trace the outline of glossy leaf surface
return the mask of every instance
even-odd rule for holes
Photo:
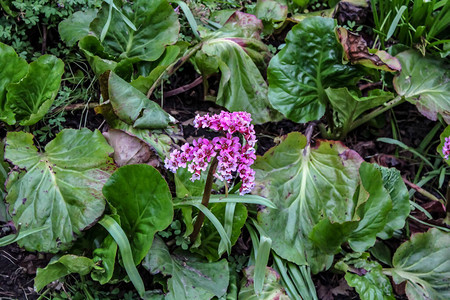
[[[293,121],[302,123],[320,119],[324,114],[328,101],[324,90],[329,87],[336,88],[350,85],[358,80],[358,74],[354,66],[342,64],[341,48],[335,37],[334,30],[335,23],[333,19],[320,17],[309,17],[293,27],[286,37],[286,45],[270,62],[268,70],[269,92],[269,99],[274,108]]]
[[[136,265],[140,263],[151,247],[154,235],[158,231],[164,230],[172,222],[173,214],[173,210],[170,191],[166,182],[159,172],[154,168],[148,165],[129,165],[119,168],[110,178],[103,188],[103,193],[108,201],[117,209],[117,214],[120,216],[121,226],[127,235],[130,242],[134,260]]]

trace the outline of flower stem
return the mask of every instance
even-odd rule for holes
[[[213,176],[216,170],[218,164],[218,160],[216,155],[212,161],[208,172],[201,204],[205,206],[206,207],[208,207],[209,202],[212,189],[213,179],[214,181],[214,176]],[[205,216],[200,210],[197,216],[193,231],[190,236],[190,239],[191,243],[194,243],[199,233],[203,223]]]

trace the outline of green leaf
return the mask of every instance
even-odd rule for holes
[[[91,23],[91,29],[99,38],[111,12],[111,22],[102,43],[107,53],[113,56],[118,60],[129,58],[138,58],[139,60],[152,61],[156,60],[163,54],[164,50],[167,45],[174,44],[177,40],[180,27],[177,16],[170,4],[165,0],[137,0],[132,3],[124,3],[121,8],[118,6],[119,11],[115,9],[110,11],[110,5],[105,2],[98,14],[96,19]],[[135,32],[124,19],[121,14],[122,14],[132,22],[137,29]]]
[[[338,136],[342,138],[346,136],[355,120],[366,111],[381,105],[393,98],[393,94],[389,92],[385,92],[381,90],[371,90],[366,98],[358,96],[356,92],[347,90],[349,88],[336,88],[338,89],[327,88],[325,91],[333,110],[334,115],[335,131],[342,133]]]
[[[114,218],[106,214],[99,222],[109,233],[113,237],[119,248],[122,259],[123,265],[126,271],[129,278],[135,287],[141,297],[143,297],[145,290],[144,284],[136,267],[133,260],[132,250],[128,239],[122,227],[118,224]]]
[[[11,83],[15,83],[19,81],[27,74],[28,70],[28,65],[26,61],[18,56],[13,48],[2,43],[0,43],[0,121],[3,121],[12,126],[15,122],[14,114],[11,108],[7,103],[7,98],[6,87]]]
[[[266,267],[265,272],[265,276],[263,285],[262,290],[260,295],[255,294],[254,287],[254,274],[255,266],[249,266],[243,270],[245,278],[242,280],[238,298],[240,300],[245,300],[274,299],[285,300],[290,299],[286,294],[284,289],[280,282],[280,275],[276,271],[269,267]]]
[[[151,129],[166,128],[172,120],[171,116],[167,113],[156,103],[150,100],[143,94],[131,85],[112,72],[110,72],[108,86],[108,90],[111,104],[116,115],[127,124],[139,129]]]
[[[210,39],[206,39],[201,49],[195,57],[195,63],[205,77],[220,70],[221,76],[216,102],[218,104],[225,107],[231,111],[246,111],[251,113],[254,124],[259,124],[271,121],[279,120],[279,116],[273,109],[267,98],[267,85],[256,64],[257,63],[264,60],[261,53],[267,52],[267,48],[261,41],[259,37],[259,31],[262,26],[261,21],[254,16],[242,13],[235,17],[237,20],[227,24],[219,30],[210,35]],[[242,25],[243,20],[249,21]]]
[[[325,89],[329,87],[334,88],[349,86],[355,83],[359,78],[355,67],[348,65],[343,65],[341,61],[341,47],[337,41],[334,32],[335,21],[331,18],[315,17],[308,17],[293,27],[286,37],[286,45],[270,62],[268,70],[269,94],[269,99],[274,108],[293,121],[303,123],[319,119],[324,115],[326,106],[328,102]]]
[[[89,25],[95,18],[98,12],[94,9],[86,9],[88,10],[76,12],[58,24],[58,29],[59,33],[62,40],[70,47],[71,47],[78,41],[89,34]]]
[[[224,252],[225,251],[219,251],[219,245],[221,241],[221,237],[217,234],[217,230],[210,220],[206,218],[201,230],[201,245],[197,248],[191,248],[191,251],[200,254],[205,257],[210,261],[218,261]],[[247,218],[247,208],[242,204],[237,204],[234,212],[231,235],[229,235],[232,247],[236,243],[241,233],[241,230],[244,225]],[[216,203],[210,206],[210,210],[217,218],[221,224],[224,224],[225,218],[226,203]]]
[[[409,195],[408,190],[403,181],[400,171],[394,168],[386,168],[375,164],[374,166],[381,171],[382,178],[384,187],[388,192],[392,202],[392,208],[385,216],[386,224],[383,230],[376,235],[383,239],[388,239],[392,237],[395,230],[401,229],[404,227],[406,218],[408,217],[410,212]]]
[[[394,281],[398,284],[406,280],[406,293],[409,299],[431,299],[442,300],[450,298],[450,281],[447,279],[450,278],[450,234],[446,233],[434,228],[425,233],[419,233],[412,236],[410,241],[403,243],[396,251],[393,258],[393,269],[389,269],[393,277]]]
[[[225,259],[217,262],[211,263],[203,262],[188,252],[179,252],[171,255],[167,247],[159,237],[155,237],[152,247],[150,251],[144,260],[143,265],[150,273],[154,274],[161,273],[166,276],[171,276],[167,281],[168,293],[164,299],[188,300],[193,299],[210,299],[215,296],[220,298],[226,293],[229,282],[229,270],[227,261]]]
[[[10,83],[7,87],[7,105],[11,107],[18,121],[20,121],[20,125],[25,126],[33,125],[43,118],[50,108],[59,90],[62,76],[64,72],[64,63],[59,59],[51,55],[43,55],[29,65],[29,72],[19,83]]]
[[[121,226],[127,235],[131,245],[134,260],[136,265],[140,263],[151,247],[154,235],[158,231],[164,230],[172,222],[173,216],[172,197],[167,183],[157,170],[150,165],[129,165],[121,167],[112,175],[103,188],[103,193],[108,201],[117,209],[117,214],[120,216]]]
[[[99,131],[65,129],[46,145],[45,152],[39,152],[33,144],[33,135],[22,132],[8,132],[7,137],[7,143],[4,157],[23,171],[13,172],[9,177],[7,201],[10,205],[9,209],[15,224],[22,223],[23,229],[48,226],[49,230],[39,232],[19,241],[18,244],[30,251],[54,252],[67,249],[75,238],[80,235],[82,230],[92,225],[102,215],[105,205],[101,190],[104,184],[115,168],[108,156],[112,149]]]
[[[345,278],[350,287],[354,287],[362,300],[376,300],[380,299],[387,300],[393,300],[395,299],[390,282],[386,275],[383,274],[381,265],[376,262],[366,260],[368,255],[355,253],[348,255],[336,264],[335,268],[345,272]],[[356,256],[361,255],[360,258]]]
[[[445,141],[445,138],[450,138],[450,125],[445,128],[445,130],[441,133],[440,138],[440,143],[437,148],[437,151],[444,160],[446,163],[450,165],[450,159],[446,159],[444,158],[443,149]]]
[[[101,264],[103,270],[94,270],[91,274],[92,279],[100,282],[100,284],[104,284],[108,283],[111,279],[114,273],[114,268],[116,260],[117,250],[118,246],[114,239],[111,235],[107,235],[100,244],[96,246],[93,252],[93,261],[96,263]]]
[[[355,191],[359,181],[358,170],[362,160],[357,153],[347,148],[338,142],[328,141],[319,141],[315,148],[307,144],[306,137],[297,132],[288,135],[286,139],[279,145],[271,149],[262,157],[258,157],[254,165],[256,173],[256,185],[254,193],[272,200],[277,209],[267,207],[258,213],[258,221],[263,229],[273,241],[273,248],[277,254],[286,259],[300,265],[309,263],[314,274],[329,267],[332,261],[332,256],[325,255],[314,246],[308,236],[314,226],[326,216],[336,222],[345,220],[347,216],[352,214],[352,206],[349,202]]]
[[[81,275],[86,275],[95,267],[95,263],[90,259],[86,257],[78,256],[69,254],[60,257],[56,260],[52,260],[44,269],[38,268],[37,271],[34,286],[38,292],[48,284],[56,280],[65,276],[73,273],[77,273]]]
[[[264,25],[264,34],[270,34],[276,29],[280,28],[283,24],[287,17],[288,11],[287,0],[258,0],[256,4],[255,11],[255,15],[260,19],[261,19]]]
[[[406,98],[406,100],[415,105],[421,114],[434,121],[437,120],[437,115],[440,114],[448,125],[450,122],[450,90],[450,83],[448,67],[444,66],[441,60],[436,60],[423,57],[417,52],[411,50],[400,53],[397,56],[402,66],[402,70],[399,75],[394,78],[394,88],[398,94]]]
[[[109,70],[114,70],[117,66],[117,62],[113,61],[113,57],[110,56],[106,53],[104,48],[98,39],[94,36],[86,36],[80,40],[78,44],[80,49],[86,57],[94,73],[98,76],[102,75],[105,72]]]

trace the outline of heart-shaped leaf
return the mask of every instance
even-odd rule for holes
[[[78,41],[89,34],[89,27],[91,22],[96,18],[97,12],[95,9],[88,9],[84,11],[78,11],[71,15],[66,19],[59,23],[58,30],[62,40],[70,47],[74,45]]]
[[[35,228],[46,225],[49,229],[31,235],[19,241],[19,245],[30,251],[57,252],[68,248],[73,240],[86,228],[91,226],[102,214],[105,206],[105,202],[101,192],[103,185],[115,168],[108,156],[112,149],[99,131],[65,129],[46,145],[45,152],[39,152],[33,144],[33,135],[22,132],[8,132],[7,139],[5,158],[24,171],[11,173],[7,187],[8,193],[6,200],[10,205],[10,212],[16,225],[22,222],[22,228]]]
[[[172,223],[173,215],[172,197],[168,186],[166,182],[159,172],[154,168],[148,165],[140,164],[142,165],[129,165],[121,167],[112,175],[103,188],[103,193],[108,201],[113,206],[117,209],[117,214],[120,216],[121,226],[129,239],[135,264],[138,265],[150,249],[155,233],[164,229]]]

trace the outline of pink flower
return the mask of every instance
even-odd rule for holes
[[[442,150],[444,157],[444,159],[448,160],[450,155],[450,137],[446,137],[445,140],[444,145]]]
[[[214,176],[220,180],[231,181],[233,172],[237,172],[242,181],[242,185],[240,189],[241,194],[249,193],[254,188],[254,170],[250,167],[256,158],[254,146],[257,142],[254,127],[251,123],[251,115],[246,112],[235,112],[231,113],[223,111],[220,114],[211,116],[207,114],[203,116],[197,115],[193,123],[195,128],[209,128],[216,131],[220,131],[224,132],[225,136],[213,138],[211,141],[204,138],[195,139],[192,146],[186,143],[181,147],[181,151],[175,149],[165,161],[165,167],[175,173],[179,167],[185,168],[187,165],[188,171],[193,174],[191,178],[192,181],[198,180],[202,171],[206,171],[209,164],[213,157],[217,156],[218,164]],[[238,136],[232,135],[239,133],[243,138],[243,144]]]

